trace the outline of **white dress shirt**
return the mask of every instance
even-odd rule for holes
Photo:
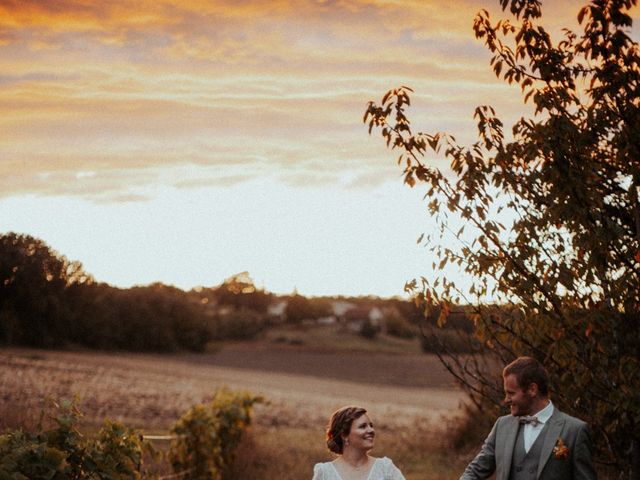
[[[548,405],[540,411],[532,415],[537,416],[539,423],[535,427],[531,424],[525,424],[523,433],[524,437],[524,443],[525,451],[528,452],[544,427],[545,423],[549,420],[553,413],[554,409],[553,404],[549,401]]]

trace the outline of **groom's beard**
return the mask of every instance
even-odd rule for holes
[[[511,402],[508,406],[510,407],[510,411],[512,415],[517,416],[531,415],[532,413],[533,398],[525,397],[521,397],[517,402]]]

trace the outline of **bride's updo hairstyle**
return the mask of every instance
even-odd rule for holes
[[[337,454],[342,454],[344,449],[344,443],[343,436],[347,436],[350,432],[353,421],[368,412],[364,408],[353,406],[347,406],[339,409],[333,413],[329,421],[326,432],[327,442],[327,446],[330,451]]]

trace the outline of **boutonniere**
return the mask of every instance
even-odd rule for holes
[[[562,439],[562,438],[559,437],[553,449],[553,453],[556,459],[563,459],[567,457],[569,454],[569,449],[565,444]]]

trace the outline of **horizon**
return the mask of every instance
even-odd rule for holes
[[[368,100],[379,101],[386,91],[406,84],[414,90],[409,115],[417,131],[448,131],[466,145],[476,140],[473,110],[480,104],[494,105],[507,130],[518,117],[532,115],[531,105],[523,105],[519,88],[496,79],[489,65],[490,54],[472,32],[474,14],[485,7],[494,20],[505,17],[497,1],[465,0],[452,12],[449,3],[430,1],[387,2],[383,0],[276,2],[187,1],[167,0],[148,4],[126,0],[87,5],[30,0],[0,5],[0,50],[2,97],[4,139],[0,143],[0,231],[31,235],[70,260],[77,260],[97,281],[121,288],[162,283],[187,291],[199,286],[217,285],[236,274],[247,270],[258,288],[282,295],[296,291],[305,296],[352,296],[405,297],[404,283],[430,273],[433,256],[415,240],[433,228],[420,186],[410,189],[402,183],[402,170],[379,137],[368,134],[362,119]],[[560,26],[576,29],[580,1],[544,4],[542,22],[557,38]],[[633,36],[638,38],[638,12],[635,8]],[[451,270],[464,287],[465,277]]]

